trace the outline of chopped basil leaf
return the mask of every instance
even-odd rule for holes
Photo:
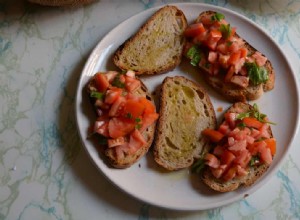
[[[211,16],[211,20],[214,21],[220,21],[226,17],[222,14],[217,12],[216,14],[215,12],[215,14]]]
[[[256,63],[245,63],[245,66],[247,70],[249,76],[249,80],[251,81],[253,85],[258,85],[265,82],[269,79],[268,71],[263,67],[259,67]]]
[[[198,66],[199,63],[201,59],[201,53],[199,48],[195,45],[190,48],[189,49],[187,53],[187,57],[191,59],[190,63],[194,66]]]
[[[111,84],[113,84],[111,85],[119,88],[124,88],[125,87],[125,83],[121,82],[120,79],[120,75],[122,74],[118,74],[114,79]]]
[[[135,121],[137,123],[141,122],[141,119],[140,118],[136,118]]]
[[[259,155],[254,155],[256,156],[252,156],[251,161],[250,159],[249,165],[252,166],[256,165],[260,160],[260,159]]]
[[[246,124],[242,122],[242,123],[237,124],[238,127],[242,128],[246,127]]]
[[[200,159],[198,160],[192,165],[191,170],[192,172],[196,173],[200,173],[200,172],[205,166],[205,161],[204,159]]]
[[[90,96],[91,97],[98,99],[103,100],[104,96],[104,94],[100,92],[95,91],[91,91]]]
[[[221,24],[220,29],[220,30],[222,34],[223,38],[227,39],[231,34],[231,29],[230,24],[224,25],[226,24]]]
[[[133,117],[131,113],[127,113],[126,117],[130,119]]]

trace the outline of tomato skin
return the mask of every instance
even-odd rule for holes
[[[244,124],[248,127],[258,129],[262,128],[263,124],[263,123],[259,121],[255,118],[245,117],[247,118],[243,118],[242,120]]]
[[[100,73],[96,73],[95,77],[94,77],[97,89],[100,92],[105,92],[109,86],[110,85],[108,80],[105,75],[106,74]]]
[[[111,87],[111,88],[107,90],[105,97],[105,101],[104,102],[108,104],[112,104],[120,97],[122,93],[122,89],[114,87]]]
[[[202,23],[197,23],[193,24],[188,27],[187,28],[184,32],[184,35],[187,37],[195,37],[199,35],[200,34],[204,33],[206,31],[205,28]]]
[[[143,114],[145,107],[143,104],[144,103],[139,102],[139,100],[130,99],[126,101],[124,105],[123,112],[124,117],[127,117],[135,119],[139,117]]]
[[[210,139],[211,141],[216,143],[220,141],[224,136],[225,135],[220,132],[213,129],[204,129],[202,132],[202,134]]]
[[[157,120],[159,116],[160,115],[154,112],[152,113],[151,113],[144,115],[144,117],[142,119],[142,124],[140,130],[142,133],[145,130]]]
[[[141,97],[139,100],[139,102],[143,104],[145,108],[144,110],[144,114],[148,114],[155,113],[156,109],[154,105],[151,101],[144,97]]]
[[[272,156],[274,156],[276,153],[276,139],[274,138],[268,138],[270,139],[265,139],[264,141],[267,145],[267,146],[271,151]]]
[[[224,150],[224,152],[220,155],[221,163],[222,164],[230,165],[235,159],[236,157],[233,153],[228,150]]]
[[[135,122],[129,119],[128,119],[121,117],[115,117],[109,120],[108,127],[109,136],[114,139],[117,138],[128,135],[128,134],[134,130],[135,126]]]

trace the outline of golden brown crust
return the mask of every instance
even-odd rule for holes
[[[224,192],[234,191],[235,190],[242,186],[246,187],[250,186],[256,182],[268,169],[269,165],[264,164],[256,167],[250,167],[248,175],[242,178],[237,179],[237,178],[234,179],[226,182],[221,180],[214,177],[208,167],[204,170],[201,176],[202,181],[211,188],[215,190],[215,191]],[[235,103],[226,111],[229,112],[242,112],[246,112],[253,108],[252,106],[246,103],[238,102],[239,103]],[[273,137],[272,131],[270,127],[269,130],[270,135],[271,133],[271,137]]]
[[[268,59],[264,67],[266,68],[269,74],[269,80],[265,83],[255,86],[251,85],[246,88],[241,88],[235,85],[228,83],[224,83],[224,76],[219,75],[217,76],[212,76],[208,74],[206,69],[200,67],[201,71],[205,72],[204,77],[207,83],[228,100],[233,103],[236,102],[244,102],[257,99],[261,97],[264,93],[273,89],[275,84],[275,72],[271,63]],[[202,16],[207,15],[212,15],[217,12],[211,11],[202,12],[197,18],[195,22],[199,22]],[[254,47],[244,40],[245,45],[249,52],[251,54],[257,51]],[[234,36],[240,37],[236,32]],[[264,56],[266,55],[261,54]]]
[[[185,41],[182,34],[187,26],[187,21],[184,13],[175,6],[166,5],[168,6],[163,7],[150,17],[147,21],[137,32],[137,33],[125,41],[118,49],[114,55],[113,60],[116,66],[123,70],[134,70],[138,74],[158,74],[167,72],[175,68],[181,62],[184,43]]]

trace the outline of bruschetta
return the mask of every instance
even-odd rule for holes
[[[187,28],[184,33],[187,39],[186,46],[184,52],[185,56],[189,59],[191,64],[200,68],[202,74],[209,85],[222,95],[232,102],[252,100],[258,99],[265,92],[273,89],[275,82],[275,72],[269,59],[264,55],[253,47],[237,34],[236,28],[231,26],[225,19],[224,15],[220,13],[212,11],[205,11],[200,14],[194,23]]]
[[[129,167],[139,160],[141,157],[147,153],[153,141],[156,123],[158,116],[154,102],[145,85],[135,76],[135,72],[129,71],[122,73],[114,71],[99,72],[94,75],[87,86],[87,92],[96,111],[97,117],[96,121],[92,124],[91,134],[96,135],[101,139],[102,146],[104,147],[104,154],[108,160],[109,164],[116,168],[124,168]]]

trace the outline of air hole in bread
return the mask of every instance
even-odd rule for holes
[[[202,91],[197,91],[199,98],[202,99],[204,98],[204,93],[200,92]]]
[[[180,82],[176,81],[173,82],[178,85],[180,84]]]
[[[167,137],[165,138],[166,142],[170,148],[177,150],[179,150],[179,148],[173,143],[171,141],[169,138],[170,137]]]
[[[204,111],[206,116],[209,117],[210,115],[206,105],[204,105]]]
[[[185,99],[184,101],[183,99],[182,102],[185,106],[186,103]]]

